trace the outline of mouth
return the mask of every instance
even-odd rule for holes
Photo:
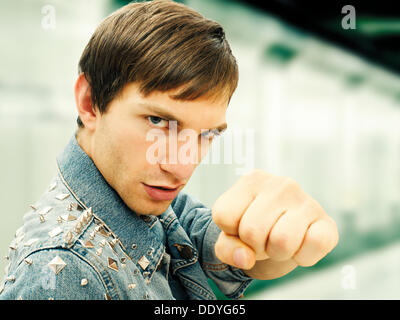
[[[148,195],[154,200],[158,201],[173,200],[177,195],[178,194],[180,185],[174,187],[170,186],[158,186],[148,185],[144,183],[142,183],[143,186]]]

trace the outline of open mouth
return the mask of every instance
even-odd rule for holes
[[[158,186],[150,186],[152,187],[163,190],[171,191],[172,190],[176,190],[176,188],[170,188]]]
[[[174,188],[170,188],[165,186],[153,186],[142,183],[147,194],[154,200],[161,201],[174,199],[178,193],[179,189],[179,187]]]

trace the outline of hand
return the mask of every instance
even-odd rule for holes
[[[304,192],[296,181],[290,178],[274,176],[260,170],[256,170],[251,173],[243,176],[229,189],[218,198],[212,209],[212,216],[214,221],[221,230],[219,237],[215,245],[215,251],[218,258],[225,263],[243,269],[246,274],[253,278],[260,279],[273,279],[284,275],[291,271],[298,266],[312,266],[329,253],[338,243],[338,232],[335,222],[328,216],[319,203]]]

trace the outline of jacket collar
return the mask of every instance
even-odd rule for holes
[[[101,219],[114,234],[118,236],[127,254],[136,262],[144,256],[150,262],[149,267],[145,270],[151,272],[159,262],[165,249],[165,240],[161,225],[158,219],[154,216],[140,216],[126,205],[113,188],[108,184],[91,159],[79,145],[74,134],[65,148],[62,153],[58,156],[57,161],[60,175],[64,183],[76,199],[83,207],[87,208],[91,207],[95,216]],[[173,212],[171,205],[163,215]]]

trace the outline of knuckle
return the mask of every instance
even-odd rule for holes
[[[325,251],[328,246],[328,240],[329,240],[326,236],[326,235],[319,233],[311,233],[310,236],[309,240],[313,245],[319,252],[321,252]]]
[[[300,187],[299,185],[293,178],[289,177],[284,177],[283,180],[283,185],[285,190],[296,190]]]
[[[221,204],[221,200],[219,198],[215,203],[212,208],[212,218],[215,223],[219,226],[220,226],[224,225],[225,217],[226,214],[224,208]]]
[[[283,232],[276,232],[272,231],[270,236],[269,243],[274,250],[281,253],[290,251],[290,237],[287,233]]]
[[[260,177],[264,177],[267,176],[267,173],[264,171],[260,169],[253,169],[248,175],[249,177],[254,178],[256,179]]]
[[[289,203],[296,204],[300,207],[308,197],[307,195],[302,189],[299,183],[292,178],[288,177],[286,177],[281,180],[280,186],[278,192],[280,193],[281,199],[283,199]]]
[[[322,252],[328,252],[333,249],[336,245],[338,241],[338,236],[336,231],[335,228],[331,228],[327,229],[323,228],[316,228],[309,234],[309,238],[308,241],[313,244],[313,246]]]
[[[251,171],[251,172],[244,176],[243,177],[247,184],[254,185],[261,185],[267,180],[270,175],[266,172],[262,170],[258,169],[255,169]]]
[[[308,197],[308,199],[306,201],[307,208],[308,208],[310,212],[314,213],[315,215],[320,217],[327,216],[326,212],[325,211],[319,203],[318,201],[310,197]]]
[[[261,239],[265,239],[264,238],[262,231],[259,226],[252,224],[244,224],[246,225],[241,224],[239,227],[239,236],[241,240],[249,245],[255,249],[258,245]]]
[[[322,207],[321,207],[317,201],[310,197],[307,197],[307,198],[303,203],[302,207],[300,208],[299,213],[306,217],[307,217],[311,220],[315,220],[323,217],[327,215],[326,214]]]

